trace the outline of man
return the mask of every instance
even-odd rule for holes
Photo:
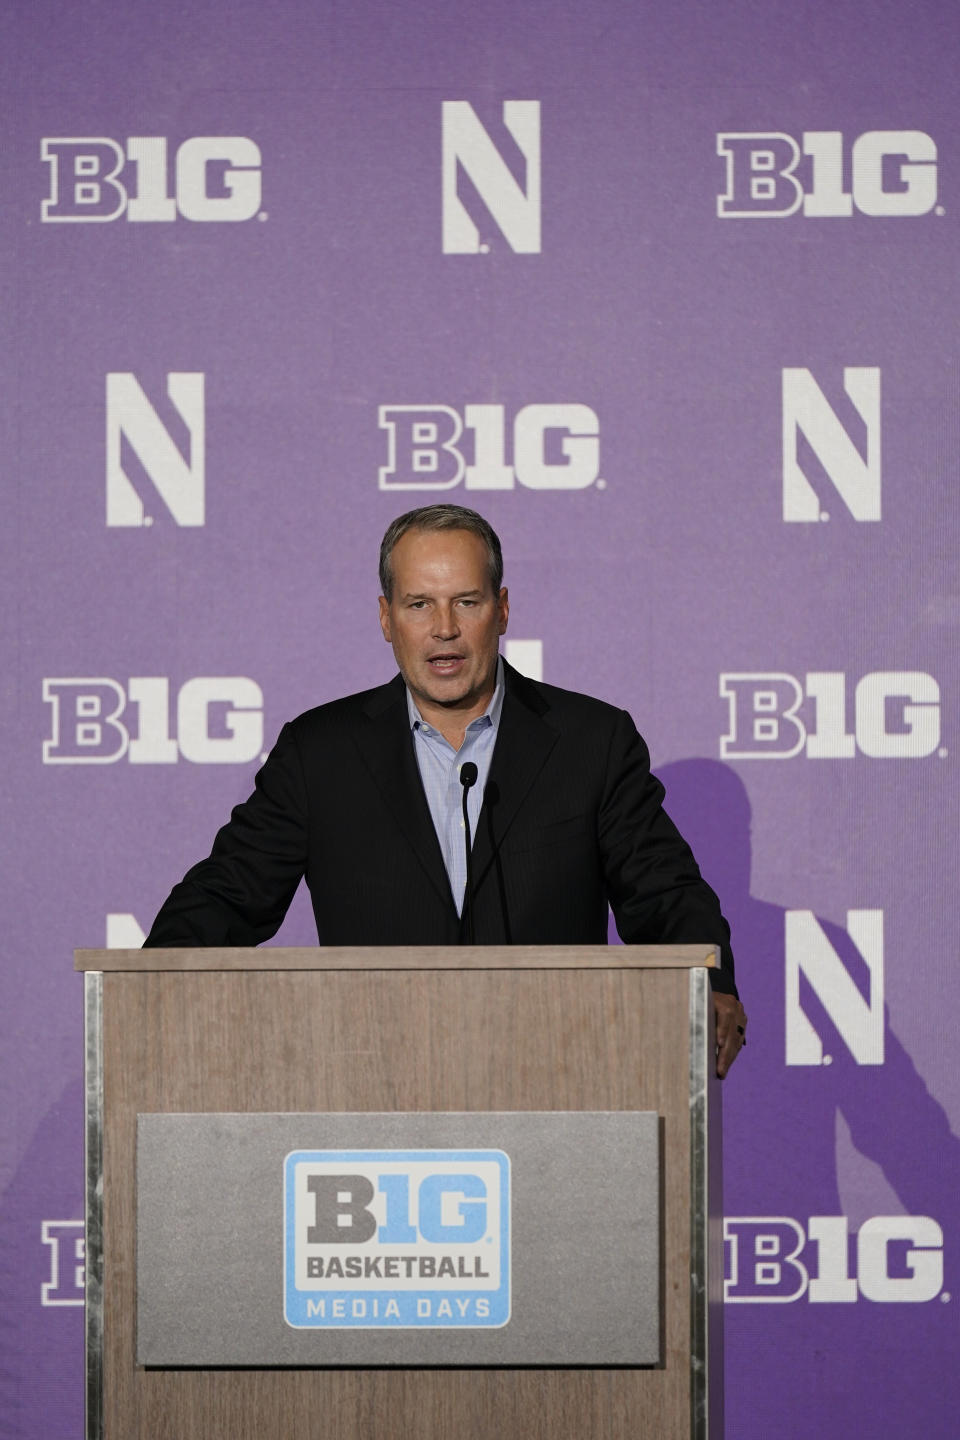
[[[686,844],[661,808],[663,789],[650,773],[648,751],[627,714],[597,700],[527,680],[498,656],[510,613],[499,540],[482,516],[456,505],[433,505],[401,516],[387,529],[380,555],[380,624],[401,672],[390,684],[318,707],[284,726],[250,796],[218,834],[210,857],[193,868],[165,902],[145,943],[149,946],[254,945],[275,934],[302,876],[310,887],[320,942],[327,945],[455,944],[469,934],[480,944],[603,943],[610,902],[621,938],[632,943],[714,941],[721,949],[721,968],[711,971],[717,1019],[718,1073],[723,1077],[744,1042],[746,1018],[735,991],[728,927]],[[472,896],[467,896],[460,770],[468,760],[477,766],[477,781],[466,795],[472,835]]]

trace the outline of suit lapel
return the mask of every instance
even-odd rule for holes
[[[480,886],[494,858],[494,848],[499,846],[559,738],[557,730],[542,718],[550,708],[539,691],[504,661],[506,689],[498,734],[474,849],[475,886]]]
[[[456,915],[442,854],[422,785],[408,722],[405,685],[398,675],[392,682],[372,692],[363,706],[367,723],[358,726],[354,737],[364,763],[370,772],[386,805],[440,896]]]
[[[358,726],[354,738],[363,761],[372,776],[385,803],[439,895],[456,915],[445,865],[421,781],[408,723],[405,685],[399,675],[392,682],[371,692],[363,704],[365,722]],[[504,661],[506,693],[478,831],[474,841],[474,885],[479,889],[494,859],[494,848],[499,846],[558,739],[558,731],[543,718],[550,708],[538,690]]]

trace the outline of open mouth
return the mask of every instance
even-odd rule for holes
[[[428,663],[431,669],[438,673],[444,674],[454,673],[460,669],[465,662],[465,658],[461,655],[447,654],[428,657]]]

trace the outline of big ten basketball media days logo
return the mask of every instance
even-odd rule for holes
[[[841,672],[808,672],[803,680],[786,672],[726,672],[719,676],[719,693],[728,703],[728,728],[720,743],[720,758],[732,760],[785,760],[800,756],[810,759],[853,759],[857,754],[874,759],[920,759],[936,754],[945,759],[948,750],[940,748],[941,726],[940,687],[932,675],[921,671],[876,671],[863,676],[852,688],[853,706],[849,706],[847,676]]]
[[[423,1150],[294,1151],[285,1160],[285,1319],[295,1327],[414,1328],[502,1327],[510,1319],[510,1160],[502,1150]]]
[[[156,407],[132,372],[115,372],[106,376],[106,522],[108,527],[139,527],[153,525],[153,515],[147,512],[137,486],[145,490],[148,482],[176,525],[199,528],[205,524],[205,376],[196,372],[170,372],[166,377],[166,396],[156,396]],[[157,406],[166,413],[163,420]]]
[[[725,163],[725,189],[717,200],[717,214],[722,218],[783,218],[799,214],[809,218],[847,218],[857,212],[868,217],[912,217],[944,212],[937,205],[937,147],[932,137],[920,130],[877,130],[865,132],[847,143],[841,131],[805,131],[799,141],[784,132],[726,132],[716,135],[716,151]]]
[[[43,223],[105,223],[125,216],[129,222],[174,222],[178,217],[197,222],[244,222],[261,214],[261,155],[257,143],[243,136],[197,136],[182,140],[173,156],[166,137],[142,136],[128,138],[123,147],[117,140],[101,137],[52,137],[41,140],[41,158],[48,166],[48,193],[40,208]]]
[[[101,677],[44,678],[42,697],[50,707],[50,733],[43,743],[43,764],[109,764],[126,757],[131,764],[170,764],[182,758],[197,764],[242,764],[263,756],[263,693],[256,681],[244,676],[195,677],[180,685],[175,704],[175,732],[171,732],[170,682],[166,677],[132,677],[125,687],[112,678]]]
[[[47,1274],[41,1285],[40,1304],[45,1307],[76,1307],[84,1305],[85,1267],[85,1233],[83,1220],[42,1220],[41,1225],[41,1240],[47,1254]]]
[[[884,911],[877,909],[855,909],[847,912],[846,935],[838,935],[836,947],[812,910],[786,910],[784,954],[785,1064],[790,1067],[831,1065],[835,1056],[827,1052],[814,1024],[827,1022],[856,1065],[879,1066],[884,1065]]]
[[[835,395],[837,410],[808,368],[795,367],[782,369],[782,470],[783,520],[789,522],[816,522],[830,519],[830,511],[822,508],[813,480],[822,488],[827,480],[853,519],[862,523],[881,520],[881,373],[878,367],[845,367],[843,371],[843,395]],[[801,460],[804,444],[819,465],[808,465],[811,472],[808,476]],[[842,420],[836,410],[846,414]]]
[[[538,101],[507,100],[502,105],[503,136],[495,141],[468,101],[443,101],[441,116],[442,144],[442,250],[444,254],[487,254],[491,248],[490,240],[483,239],[461,196],[461,184],[470,184],[502,238],[516,254],[539,254],[541,250],[541,190],[540,105]]]
[[[725,1255],[725,1303],[791,1303],[805,1298],[811,1303],[851,1304],[863,1299],[877,1303],[925,1303],[938,1297],[947,1302],[950,1294],[944,1292],[943,1231],[938,1221],[928,1216],[895,1215],[871,1217],[862,1223],[853,1242],[846,1216],[812,1216],[805,1226],[792,1217],[727,1217],[724,1223]]]
[[[467,404],[461,413],[446,405],[380,405],[377,420],[386,437],[386,463],[379,468],[379,490],[448,490],[463,482],[466,490],[511,490],[517,484],[533,490],[581,490],[593,485],[604,489],[604,481],[599,478],[599,421],[594,409],[580,403],[528,404],[517,411],[510,427],[508,411],[501,404]],[[512,429],[512,448],[508,459],[508,429]]]

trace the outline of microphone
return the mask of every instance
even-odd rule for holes
[[[473,887],[471,834],[468,812],[468,796],[470,788],[478,781],[478,767],[473,761],[467,761],[462,764],[459,771],[460,782],[463,788],[462,799],[462,811],[465,835],[466,857],[466,880],[463,907],[463,920],[467,944],[474,944]]]

